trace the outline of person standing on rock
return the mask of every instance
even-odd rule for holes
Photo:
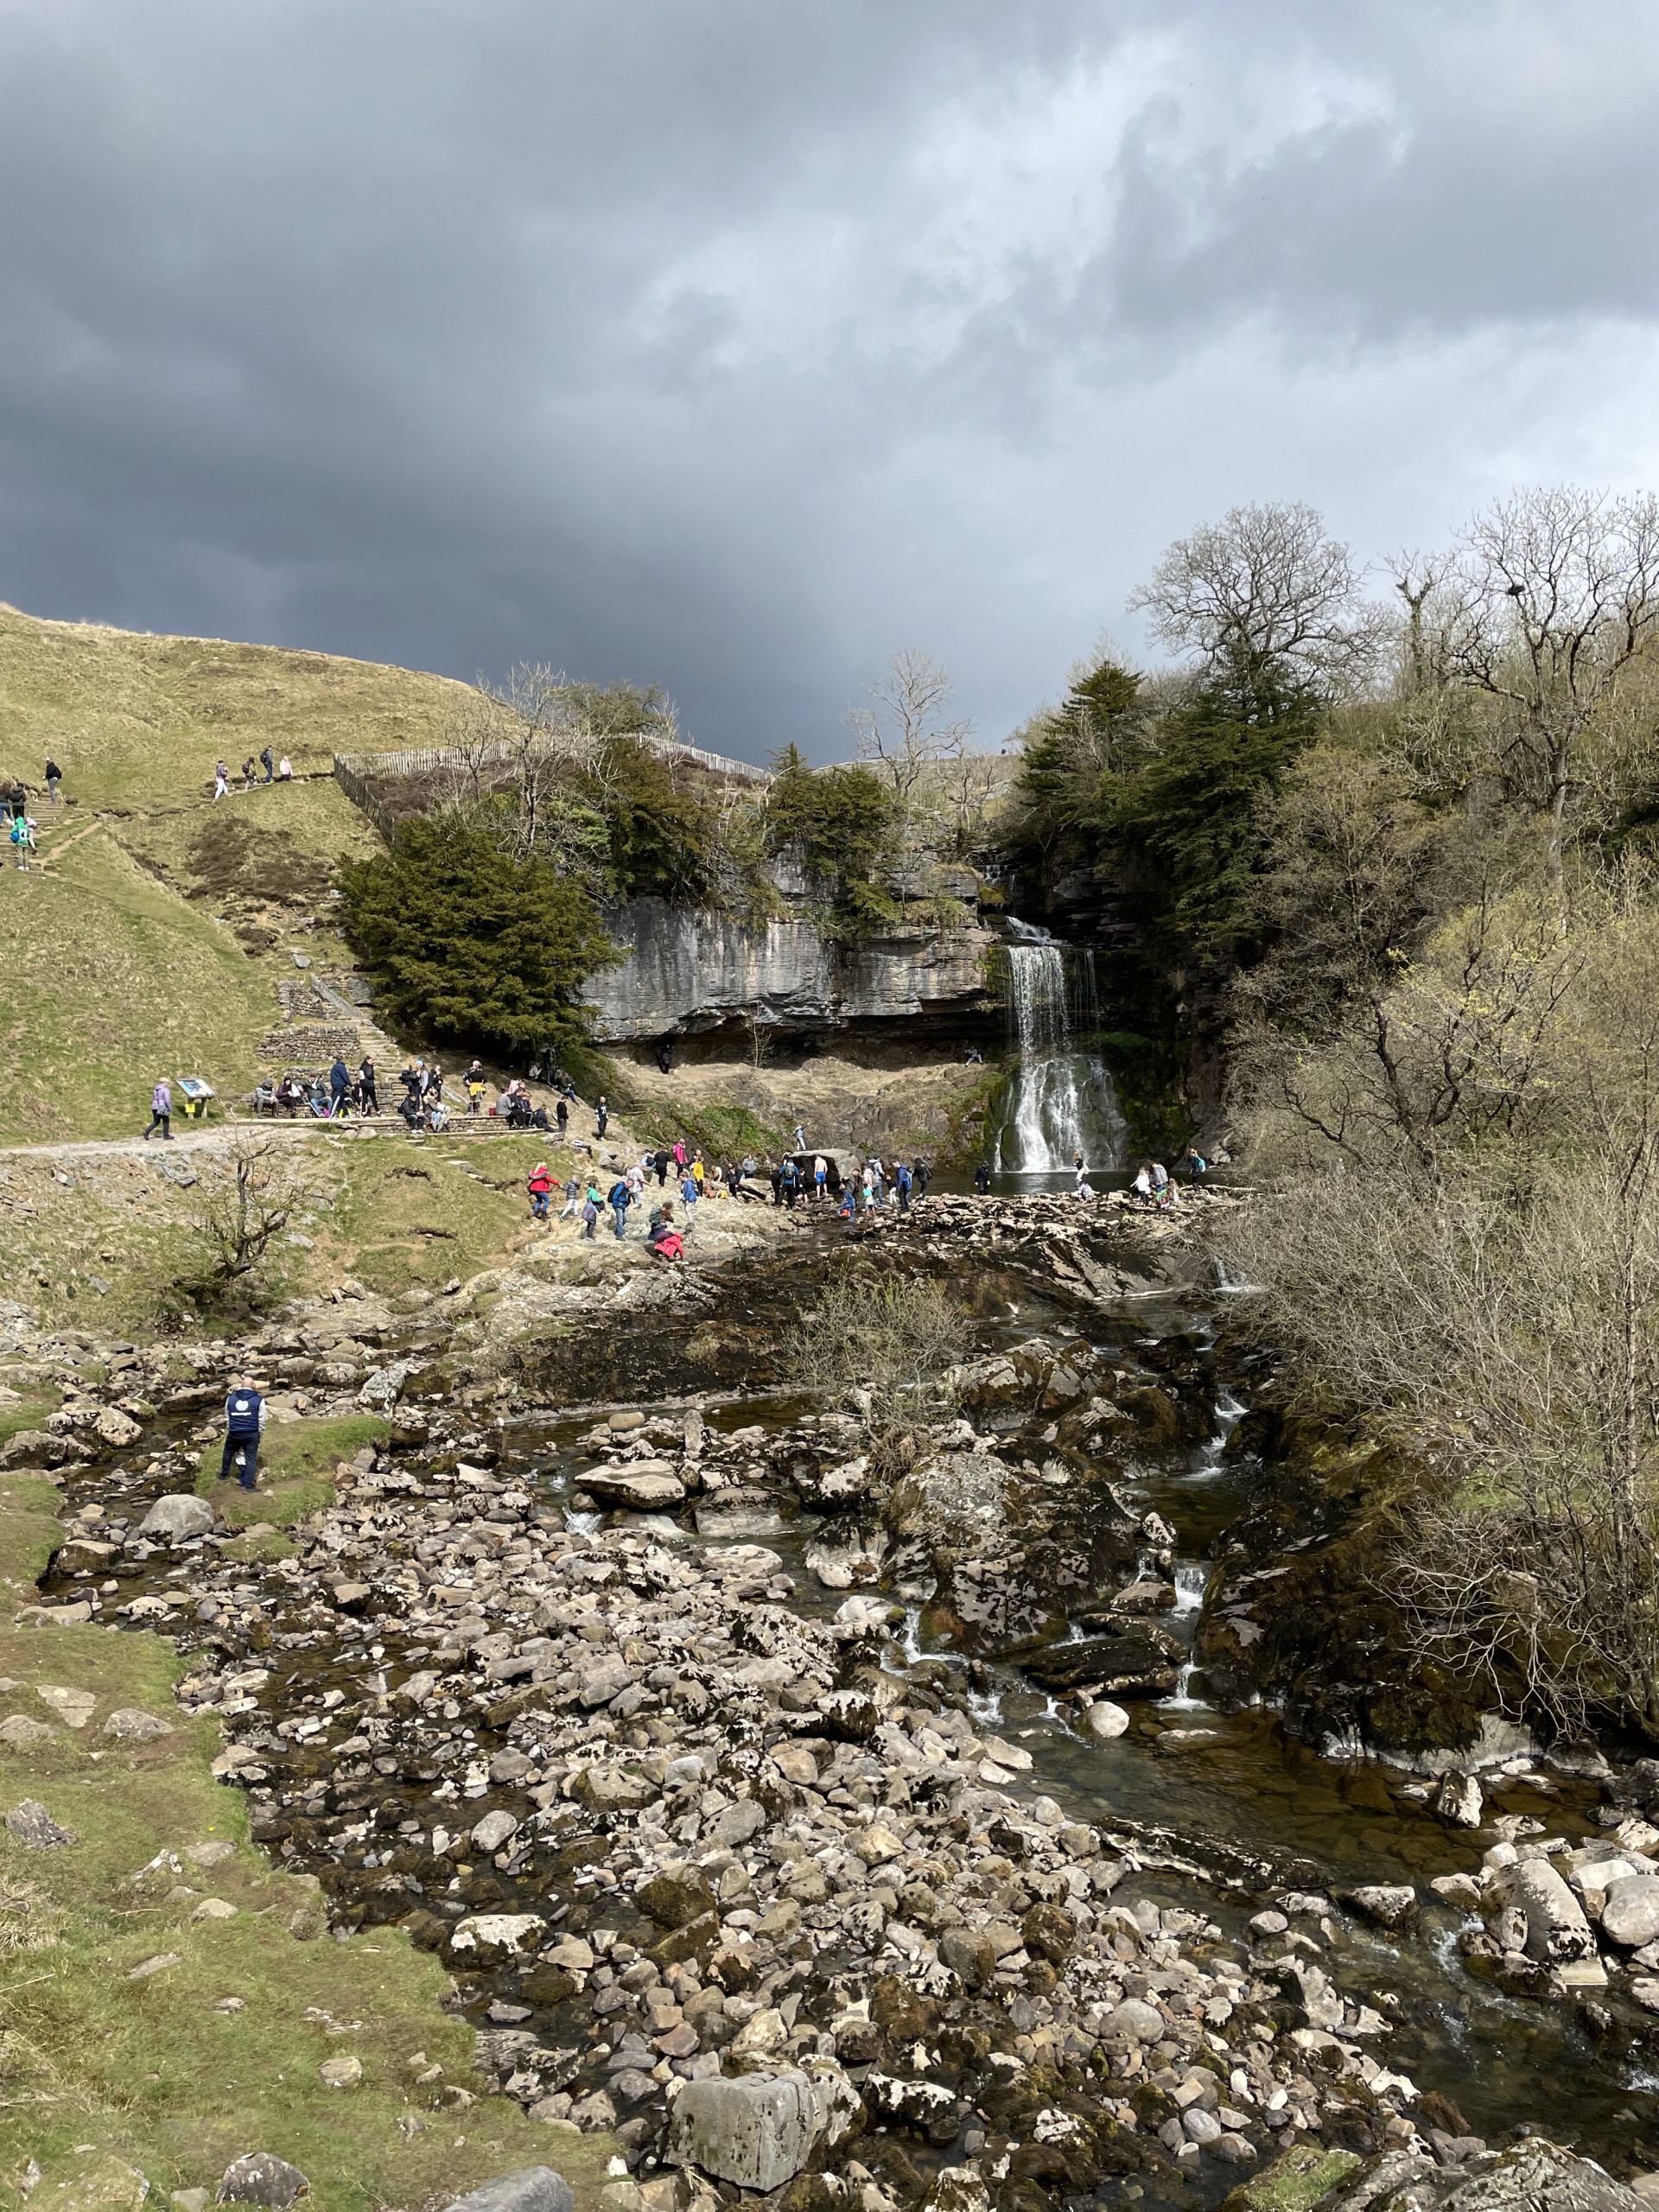
[[[821,1204],[827,1195],[827,1161],[822,1154],[815,1155],[812,1170],[815,1201]]]
[[[912,1184],[912,1171],[906,1164],[900,1160],[895,1166],[894,1179],[899,1214],[902,1216],[909,1211]]]
[[[982,1160],[977,1163],[975,1173],[975,1181],[976,1194],[982,1198],[988,1196],[990,1192],[991,1171],[988,1162]]]
[[[544,1221],[548,1218],[550,1198],[555,1183],[548,1164],[543,1161],[537,1163],[528,1179],[528,1190],[533,1218]]]
[[[239,1465],[239,1484],[245,1491],[256,1489],[258,1448],[266,1416],[265,1402],[249,1376],[235,1378],[226,1404],[226,1427],[219,1478],[228,1479],[233,1462]]]
[[[563,1096],[560,1096],[556,1102],[555,1114],[557,1135],[562,1144],[566,1140],[569,1119],[569,1103]]]
[[[587,1187],[582,1208],[582,1236],[588,1241],[594,1241],[600,1210],[597,1185],[590,1182]]]
[[[794,1130],[794,1145],[797,1152],[804,1152],[807,1144],[804,1135],[804,1123],[798,1122]]]
[[[653,1157],[653,1166],[657,1181],[659,1188],[665,1188],[669,1156],[667,1149],[660,1145],[656,1148]]]
[[[626,1176],[619,1176],[609,1191],[607,1202],[613,1213],[615,1236],[620,1242],[626,1237],[626,1216],[633,1196]]]
[[[609,1116],[607,1099],[604,1094],[601,1094],[595,1103],[595,1140],[603,1140],[606,1134]]]
[[[170,1128],[173,1101],[170,1083],[165,1075],[156,1080],[152,1091],[152,1112],[150,1124],[143,1134],[147,1141],[159,1126],[164,1141],[173,1141]]]
[[[925,1198],[931,1177],[931,1168],[924,1157],[918,1156],[913,1163],[913,1177],[916,1196],[918,1200]]]

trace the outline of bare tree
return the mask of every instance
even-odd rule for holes
[[[948,671],[920,652],[906,648],[893,654],[884,674],[871,687],[872,705],[853,710],[847,718],[857,738],[856,758],[877,765],[891,781],[896,797],[908,810],[931,770],[941,761],[960,760],[966,753],[971,722],[948,715],[951,687]]]
[[[230,1176],[210,1185],[195,1224],[207,1253],[207,1285],[222,1292],[241,1283],[257,1268],[273,1239],[287,1225],[296,1203],[291,1178],[277,1148],[267,1141],[242,1140],[233,1147]]]
[[[1358,578],[1345,545],[1325,536],[1322,516],[1306,504],[1271,502],[1232,508],[1218,524],[1206,524],[1168,548],[1148,582],[1130,594],[1129,608],[1147,613],[1154,637],[1178,651],[1196,653],[1208,668],[1241,667],[1280,670],[1322,681],[1356,681],[1368,671],[1376,651],[1381,626],[1375,611],[1358,603]]]
[[[1549,823],[1549,862],[1560,881],[1566,817],[1580,746],[1592,721],[1616,695],[1624,673],[1659,630],[1659,499],[1650,493],[1616,498],[1605,492],[1563,486],[1529,490],[1499,502],[1474,519],[1463,536],[1448,589],[1442,651],[1448,677],[1497,701],[1513,720],[1509,754],[1539,772]]]

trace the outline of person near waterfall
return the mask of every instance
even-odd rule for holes
[[[991,1172],[988,1162],[982,1159],[976,1165],[975,1172],[975,1183],[976,1194],[982,1198],[989,1195],[991,1180]]]

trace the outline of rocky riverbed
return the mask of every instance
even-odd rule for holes
[[[1208,1336],[1167,1310],[1198,1273],[1168,1226],[1087,1217],[1068,1202],[936,1201],[879,1243],[883,1265],[947,1273],[964,1301],[956,1409],[931,1425],[899,1481],[874,1469],[856,1410],[815,1405],[770,1357],[779,1319],[840,1256],[825,1239],[739,1272],[588,1308],[545,1343],[346,1297],[228,1347],[122,1348],[42,1342],[14,1316],[13,1360],[68,1386],[60,1412],[9,1450],[13,1465],[53,1463],[72,1519],[43,1612],[163,1628],[192,1654],[185,1700],[219,1713],[227,1740],[219,1770],[249,1792],[256,1835],[281,1862],[321,1876],[337,1924],[398,1923],[444,1958],[476,2034],[480,2073],[550,2126],[614,2131],[643,2192],[790,2189],[791,2206],[1043,2203],[1110,2189],[1180,2202],[1214,2197],[1288,2153],[1411,2159],[1474,2177],[1484,2148],[1457,2107],[1458,2063],[1426,2071],[1421,2018],[1374,1967],[1467,1922],[1440,1974],[1516,1952],[1537,1971],[1499,1974],[1503,2003],[1605,2003],[1582,1969],[1596,1951],[1534,1929],[1528,1905],[1547,1874],[1598,1916],[1630,2001],[1582,2024],[1639,2081],[1642,1942],[1621,1945],[1646,1840],[1614,1825],[1605,1847],[1515,1823],[1471,1878],[1449,1840],[1431,1879],[1329,1866],[1104,1783],[1077,1788],[1080,1759],[1204,1756],[1222,1717],[1187,1708],[1199,1590],[1184,1572],[1169,1474],[1204,1454],[1226,1402]],[[381,1410],[391,1430],[338,1469],[334,1495],[272,1558],[186,1491],[228,1368],[251,1362],[269,1374],[277,1414]],[[1446,1840],[1436,1781],[1405,1774],[1382,1801]],[[1627,1822],[1650,1802],[1642,1779],[1609,1783],[1609,1810]],[[1625,2157],[1639,2164],[1643,2111],[1630,2107]],[[620,1403],[630,1369],[653,1388]]]

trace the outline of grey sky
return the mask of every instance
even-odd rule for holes
[[[271,640],[474,674],[524,657],[664,683],[703,742],[756,757],[791,737],[823,758],[846,749],[842,716],[893,648],[918,645],[947,663],[984,740],[1018,722],[1103,629],[1138,647],[1123,600],[1170,537],[1239,499],[1305,497],[1365,556],[1444,536],[1474,504],[1519,480],[1655,481],[1659,260],[1651,249],[1659,11],[1645,0],[0,0],[0,595],[34,612]]]

